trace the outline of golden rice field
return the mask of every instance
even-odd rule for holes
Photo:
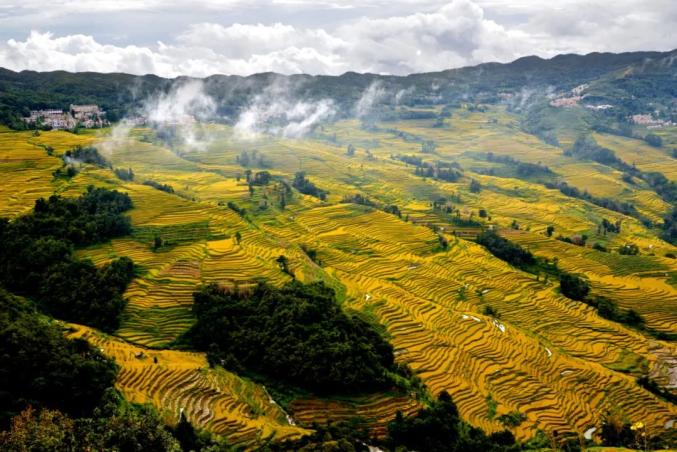
[[[91,183],[127,191],[134,202],[132,235],[77,252],[100,265],[119,256],[130,256],[142,269],[125,294],[129,301],[120,330],[111,338],[77,325],[71,334],[87,338],[122,366],[118,387],[131,401],[151,403],[175,421],[182,407],[193,422],[247,447],[267,438],[297,437],[304,429],[289,425],[282,410],[270,401],[261,386],[222,370],[208,369],[203,355],[166,349],[192,324],[192,293],[201,283],[248,284],[262,278],[277,285],[289,280],[274,261],[280,254],[288,257],[291,269],[301,281],[323,280],[335,288],[344,308],[361,312],[383,324],[396,351],[397,361],[409,364],[434,394],[448,390],[466,420],[491,432],[504,429],[497,417],[518,410],[526,419],[512,431],[524,441],[538,430],[579,433],[597,425],[607,410],[658,431],[677,418],[677,408],[636,385],[635,378],[645,369],[668,386],[677,356],[677,346],[599,317],[592,308],[559,295],[557,284],[514,269],[473,242],[454,237],[448,219],[432,209],[431,202],[440,197],[450,198],[465,218],[484,208],[504,235],[542,257],[557,258],[560,268],[588,276],[595,293],[613,298],[621,307],[638,311],[658,332],[677,333],[677,261],[662,256],[677,249],[633,218],[564,195],[535,182],[476,174],[466,169],[483,164],[471,158],[469,152],[490,152],[548,166],[565,181],[590,193],[634,202],[641,213],[658,222],[669,206],[647,187],[629,187],[616,170],[563,156],[561,150],[521,131],[517,119],[504,109],[492,109],[485,113],[458,110],[441,129],[424,120],[380,123],[378,130],[363,130],[355,119],[325,126],[312,137],[297,140],[272,138],[237,142],[228,126],[207,125],[209,139],[202,147],[172,151],[157,141],[140,140],[152,131],[138,128],[126,139],[109,139],[108,131],[82,136],[53,131],[37,136],[0,130],[0,173],[13,183],[0,185],[0,215],[16,215],[28,210],[36,198],[55,192],[75,196]],[[421,405],[408,395],[382,393],[347,399],[298,399],[289,404],[289,413],[300,425],[361,415],[379,435],[398,410],[411,413]],[[236,158],[244,149],[264,154],[268,172],[290,180],[296,171],[305,171],[310,180],[329,192],[327,203],[296,193],[283,211],[277,206],[278,184],[257,188],[251,197]],[[60,153],[74,144],[96,142],[115,166],[134,169],[136,182],[121,182],[107,169],[87,168],[69,181],[54,181],[51,174],[61,163],[35,143],[50,144]],[[659,170],[674,180],[677,176],[671,163],[661,167],[661,152],[624,138],[595,135],[598,142],[645,171]],[[414,176],[412,167],[391,158],[393,154],[416,154],[427,160],[459,161],[466,175],[455,184]],[[543,234],[549,224],[561,235],[585,234],[613,250],[631,241],[640,247],[641,256],[622,256],[567,244]],[[403,218],[359,205],[339,203],[343,196],[360,192],[383,204],[398,204]],[[421,154],[421,143],[398,136],[397,131],[437,142],[436,155]],[[620,234],[598,235],[597,226],[604,219],[623,224]],[[139,183],[148,179],[173,186],[173,195]],[[450,248],[440,251],[438,236],[428,225],[442,226]],[[225,206],[229,200],[248,210],[247,220]],[[310,260],[300,246],[316,250],[321,266]],[[487,304],[499,311],[498,320],[481,314]],[[470,177],[479,181],[483,188],[478,194],[469,191]],[[167,244],[155,251],[151,243],[158,234]],[[355,157],[345,155],[348,143],[358,148]],[[490,415],[488,399],[496,403],[496,415]],[[521,230],[508,227],[516,220]]]
[[[32,132],[13,132],[0,125],[0,173],[4,177],[0,186],[0,216],[15,216],[31,209],[35,200],[41,197],[47,197],[59,189],[58,184],[50,183],[54,171],[60,167],[60,162],[55,158],[48,156],[46,149],[39,145],[48,145],[53,148],[55,153],[59,153],[71,148],[78,144],[82,145],[90,143],[92,139],[65,132],[52,132],[43,136],[33,136]]]
[[[83,338],[98,348],[107,356],[115,360],[120,367],[116,386],[127,400],[134,403],[151,404],[157,407],[161,415],[171,424],[177,423],[182,412],[195,427],[209,430],[226,437],[230,443],[236,446],[252,446],[266,441],[298,438],[308,431],[290,424],[285,413],[270,397],[265,389],[224,370],[210,368],[204,354],[167,350],[152,350],[132,345],[122,340],[104,335],[84,326],[70,324],[69,337]]]

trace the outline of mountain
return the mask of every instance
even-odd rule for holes
[[[233,115],[255,95],[274,83],[285,84],[295,89],[299,97],[333,99],[346,115],[367,88],[374,82],[381,82],[387,89],[398,90],[415,89],[407,103],[415,105],[421,104],[457,102],[461,99],[485,102],[496,102],[498,92],[514,92],[524,88],[570,89],[610,73],[625,72],[630,66],[647,70],[653,66],[646,63],[652,61],[667,61],[667,72],[656,73],[658,83],[664,86],[675,86],[670,77],[674,76],[672,62],[676,51],[666,52],[593,53],[586,55],[559,55],[548,60],[533,56],[520,58],[508,64],[490,63],[439,72],[396,76],[348,73],[338,76],[285,75],[266,73],[243,76],[214,75],[204,79],[207,92],[218,101],[220,114]],[[48,108],[67,108],[70,103],[95,103],[104,107],[113,122],[138,105],[141,100],[159,91],[166,91],[175,81],[188,79],[184,77],[172,80],[151,75],[137,76],[127,74],[71,73],[60,71],[42,73],[31,71],[15,72],[0,68],[0,120],[7,123],[31,109]]]

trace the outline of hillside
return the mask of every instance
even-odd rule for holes
[[[36,201],[54,194],[74,200],[92,185],[129,195],[131,232],[73,246],[73,259],[90,260],[99,268],[124,256],[133,259],[136,273],[124,289],[125,305],[118,328],[109,335],[68,318],[66,337],[83,339],[119,365],[115,387],[129,403],[150,404],[167,424],[176,425],[184,416],[193,426],[219,436],[231,446],[253,449],[307,435],[320,424],[359,417],[376,442],[389,436],[388,425],[399,412],[410,416],[448,392],[462,419],[490,435],[509,430],[520,443],[546,437],[544,447],[560,442],[603,443],[604,424],[643,425],[648,436],[674,448],[677,386],[677,245],[668,235],[670,214],[677,206],[677,125],[649,129],[626,118],[655,106],[660,118],[674,118],[674,53],[637,52],[624,54],[563,55],[547,60],[529,56],[506,65],[490,64],[432,74],[390,77],[349,73],[339,77],[290,76],[304,79],[291,105],[324,97],[336,99],[339,113],[296,134],[278,133],[293,122],[264,121],[252,136],[240,135],[241,113],[257,101],[251,99],[282,76],[267,73],[245,78],[213,76],[202,83],[220,119],[193,123],[63,131],[0,129],[0,216],[13,221],[33,211]],[[247,367],[248,357],[225,355],[222,343],[200,348],[185,334],[196,324],[195,291],[209,284],[250,297],[261,280],[277,289],[294,280],[327,288],[352,326],[372,338],[370,330],[391,344],[396,366],[387,368],[389,385],[322,393]],[[171,91],[173,80],[117,74],[17,73],[1,70],[2,107],[8,119],[24,109],[93,102],[120,117],[158,90]],[[408,103],[376,102],[364,116],[351,113],[377,79],[390,94],[416,85]],[[74,161],[63,156],[77,147],[95,146],[105,162]],[[589,96],[564,109],[551,104],[584,83]],[[572,297],[561,282],[573,274],[583,279],[590,294]],[[508,251],[493,249],[479,238],[494,232],[508,241]],[[615,104],[617,112],[610,114],[588,108],[589,102]],[[515,248],[533,256],[527,265],[511,259]],[[521,103],[525,89],[551,89]],[[124,93],[131,84],[139,87],[134,98]],[[246,305],[236,303],[230,312],[245,312]],[[650,143],[649,133],[662,138],[659,146]]]
[[[438,104],[454,103],[459,99],[496,102],[498,93],[518,93],[524,88],[531,90],[565,90],[634,65],[643,67],[646,60],[660,61],[674,58],[674,52],[593,53],[586,55],[559,55],[551,59],[536,57],[525,57],[508,64],[489,63],[434,73],[414,74],[407,76],[386,76],[371,74],[348,73],[338,76],[283,75],[272,73],[257,74],[246,77],[238,76],[214,75],[204,79],[206,90],[218,103],[218,111],[221,115],[232,116],[271,84],[276,83],[297,89],[297,97],[312,99],[329,98],[340,106],[343,114],[347,115],[363,93],[372,83],[377,82],[394,91],[413,89],[415,94],[404,100],[407,105],[428,104],[432,101]],[[30,71],[15,72],[0,68],[0,104],[1,120],[7,124],[15,115],[26,114],[28,110],[42,108],[67,108],[69,104],[100,104],[109,114],[109,119],[115,121],[138,108],[144,98],[168,89],[174,81],[188,80],[184,77],[172,80],[151,75],[137,76],[125,74],[73,73],[61,71],[42,73]],[[658,85],[668,88],[673,85],[674,72],[670,72]]]

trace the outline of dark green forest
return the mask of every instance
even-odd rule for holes
[[[212,284],[195,293],[193,309],[197,322],[184,337],[194,347],[207,351],[211,362],[238,371],[246,370],[260,373],[287,384],[322,393],[368,391],[385,388],[391,383],[389,373],[396,371],[392,346],[369,324],[357,317],[346,314],[337,303],[333,290],[322,283],[304,284],[294,281],[278,289],[262,283],[250,290],[226,290]]]
[[[42,310],[60,319],[88,325],[110,332],[117,329],[125,303],[122,294],[134,275],[134,263],[128,258],[124,257],[98,268],[90,261],[76,259],[72,254],[76,247],[89,245],[131,233],[130,220],[122,214],[133,206],[127,194],[100,188],[89,187],[86,193],[73,200],[54,195],[48,199],[38,199],[32,212],[12,220],[0,219],[0,241],[4,244],[0,249],[0,285],[13,292],[34,300]]]

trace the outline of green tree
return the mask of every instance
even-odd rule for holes
[[[6,426],[10,418],[29,406],[57,409],[74,416],[88,416],[101,400],[106,390],[113,386],[117,371],[116,365],[83,340],[70,340],[64,337],[62,329],[36,312],[29,303],[0,289],[0,384],[0,425]]]
[[[560,278],[560,289],[562,294],[569,298],[581,301],[585,299],[590,290],[588,283],[583,279],[575,275],[563,273]]]
[[[160,235],[158,234],[157,233],[154,237],[153,244],[153,249],[156,250],[162,247],[163,245],[163,241]]]
[[[662,138],[658,135],[652,133],[648,133],[644,138],[645,141],[650,145],[656,147],[661,147],[663,143]]]
[[[358,317],[345,314],[336,300],[335,292],[322,283],[304,284],[294,281],[278,288],[263,284],[246,291],[225,290],[214,285],[204,287],[194,295],[193,311],[197,318],[196,323],[183,338],[198,349],[207,351],[210,362],[224,365],[232,369],[239,367],[266,375],[291,385],[322,393],[351,392],[358,388],[362,391],[381,389],[393,384],[390,375],[396,371],[392,346],[370,325]]]

